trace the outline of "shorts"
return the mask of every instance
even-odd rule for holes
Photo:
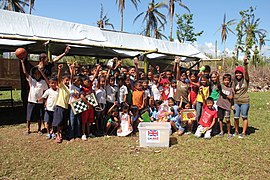
[[[83,112],[82,111],[81,119],[82,117],[82,121],[83,125],[85,123],[93,123],[94,121],[94,109],[92,106],[91,108]]]
[[[28,102],[27,107],[27,121],[36,121],[43,120],[44,110],[44,104],[40,104],[36,103]]]
[[[68,110],[59,106],[56,106],[54,113],[52,125],[53,127],[57,127],[61,126],[63,122],[67,120],[68,116]]]
[[[52,124],[54,115],[54,111],[50,111],[46,110],[45,113],[44,117],[44,121],[47,123]]]
[[[240,117],[240,112],[242,116],[242,118],[247,119],[248,117],[248,113],[250,105],[251,104],[234,104],[235,109],[234,112],[234,119],[239,119]]]
[[[228,119],[226,118],[230,118],[230,110],[227,110],[220,107],[218,107],[218,117],[220,121],[221,119],[221,122],[224,118]]]

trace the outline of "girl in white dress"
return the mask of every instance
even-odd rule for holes
[[[122,103],[122,110],[119,114],[119,118],[121,122],[120,125],[119,129],[117,131],[117,136],[126,136],[130,134],[133,130],[131,123],[131,119],[129,114],[128,113],[129,106],[125,103]]]

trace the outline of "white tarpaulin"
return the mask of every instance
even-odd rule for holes
[[[57,54],[63,51],[65,44],[72,44],[71,54],[78,55],[88,55],[106,57],[120,56],[121,57],[134,57],[134,56],[144,52],[156,50],[154,54],[148,54],[147,57],[151,59],[162,58],[166,59],[171,58],[176,55],[201,59],[209,59],[207,57],[194,47],[192,45],[183,43],[160,40],[140,35],[126,33],[106,30],[102,30],[96,27],[53,19],[14,12],[4,10],[0,10],[0,50],[14,51],[16,47],[23,46],[27,47],[28,51],[34,53],[38,53],[45,50],[39,45],[50,39],[52,45],[51,48],[53,54]],[[40,44],[35,46],[35,42]]]

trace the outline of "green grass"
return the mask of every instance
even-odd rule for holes
[[[21,90],[13,90],[12,93],[14,101],[15,102],[19,102],[23,101],[21,99]],[[0,100],[3,99],[10,99],[10,91],[1,91],[0,94]]]
[[[0,129],[0,160],[1,164],[0,177],[14,179],[105,179],[215,179],[269,179],[270,171],[270,138],[270,92],[262,93],[250,93],[251,99],[251,107],[249,117],[249,129],[250,135],[243,139],[234,138],[230,140],[226,138],[213,138],[210,140],[198,139],[191,135],[185,135],[180,137],[174,136],[175,144],[168,148],[139,148],[139,137],[102,137],[91,139],[85,142],[79,141],[72,142],[64,141],[60,144],[45,140],[45,137],[39,137],[37,134],[23,135],[25,131],[25,124],[10,126],[2,126]],[[32,129],[36,129],[36,124],[32,124]]]

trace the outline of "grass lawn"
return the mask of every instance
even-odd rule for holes
[[[14,179],[125,179],[234,179],[269,179],[270,173],[270,101],[270,92],[265,92],[261,93],[250,93],[251,101],[249,128],[250,135],[243,139],[235,138],[228,140],[226,135],[222,138],[215,137],[210,140],[198,139],[191,135],[185,135],[180,137],[174,136],[174,144],[169,148],[139,148],[138,137],[102,137],[90,139],[85,142],[79,141],[71,142],[65,141],[61,144],[57,144],[52,141],[47,141],[44,136],[40,137],[35,133],[28,135],[23,135],[26,129],[24,124],[0,127],[0,160],[1,164],[0,177]],[[32,129],[36,129],[36,124],[32,124]]]

